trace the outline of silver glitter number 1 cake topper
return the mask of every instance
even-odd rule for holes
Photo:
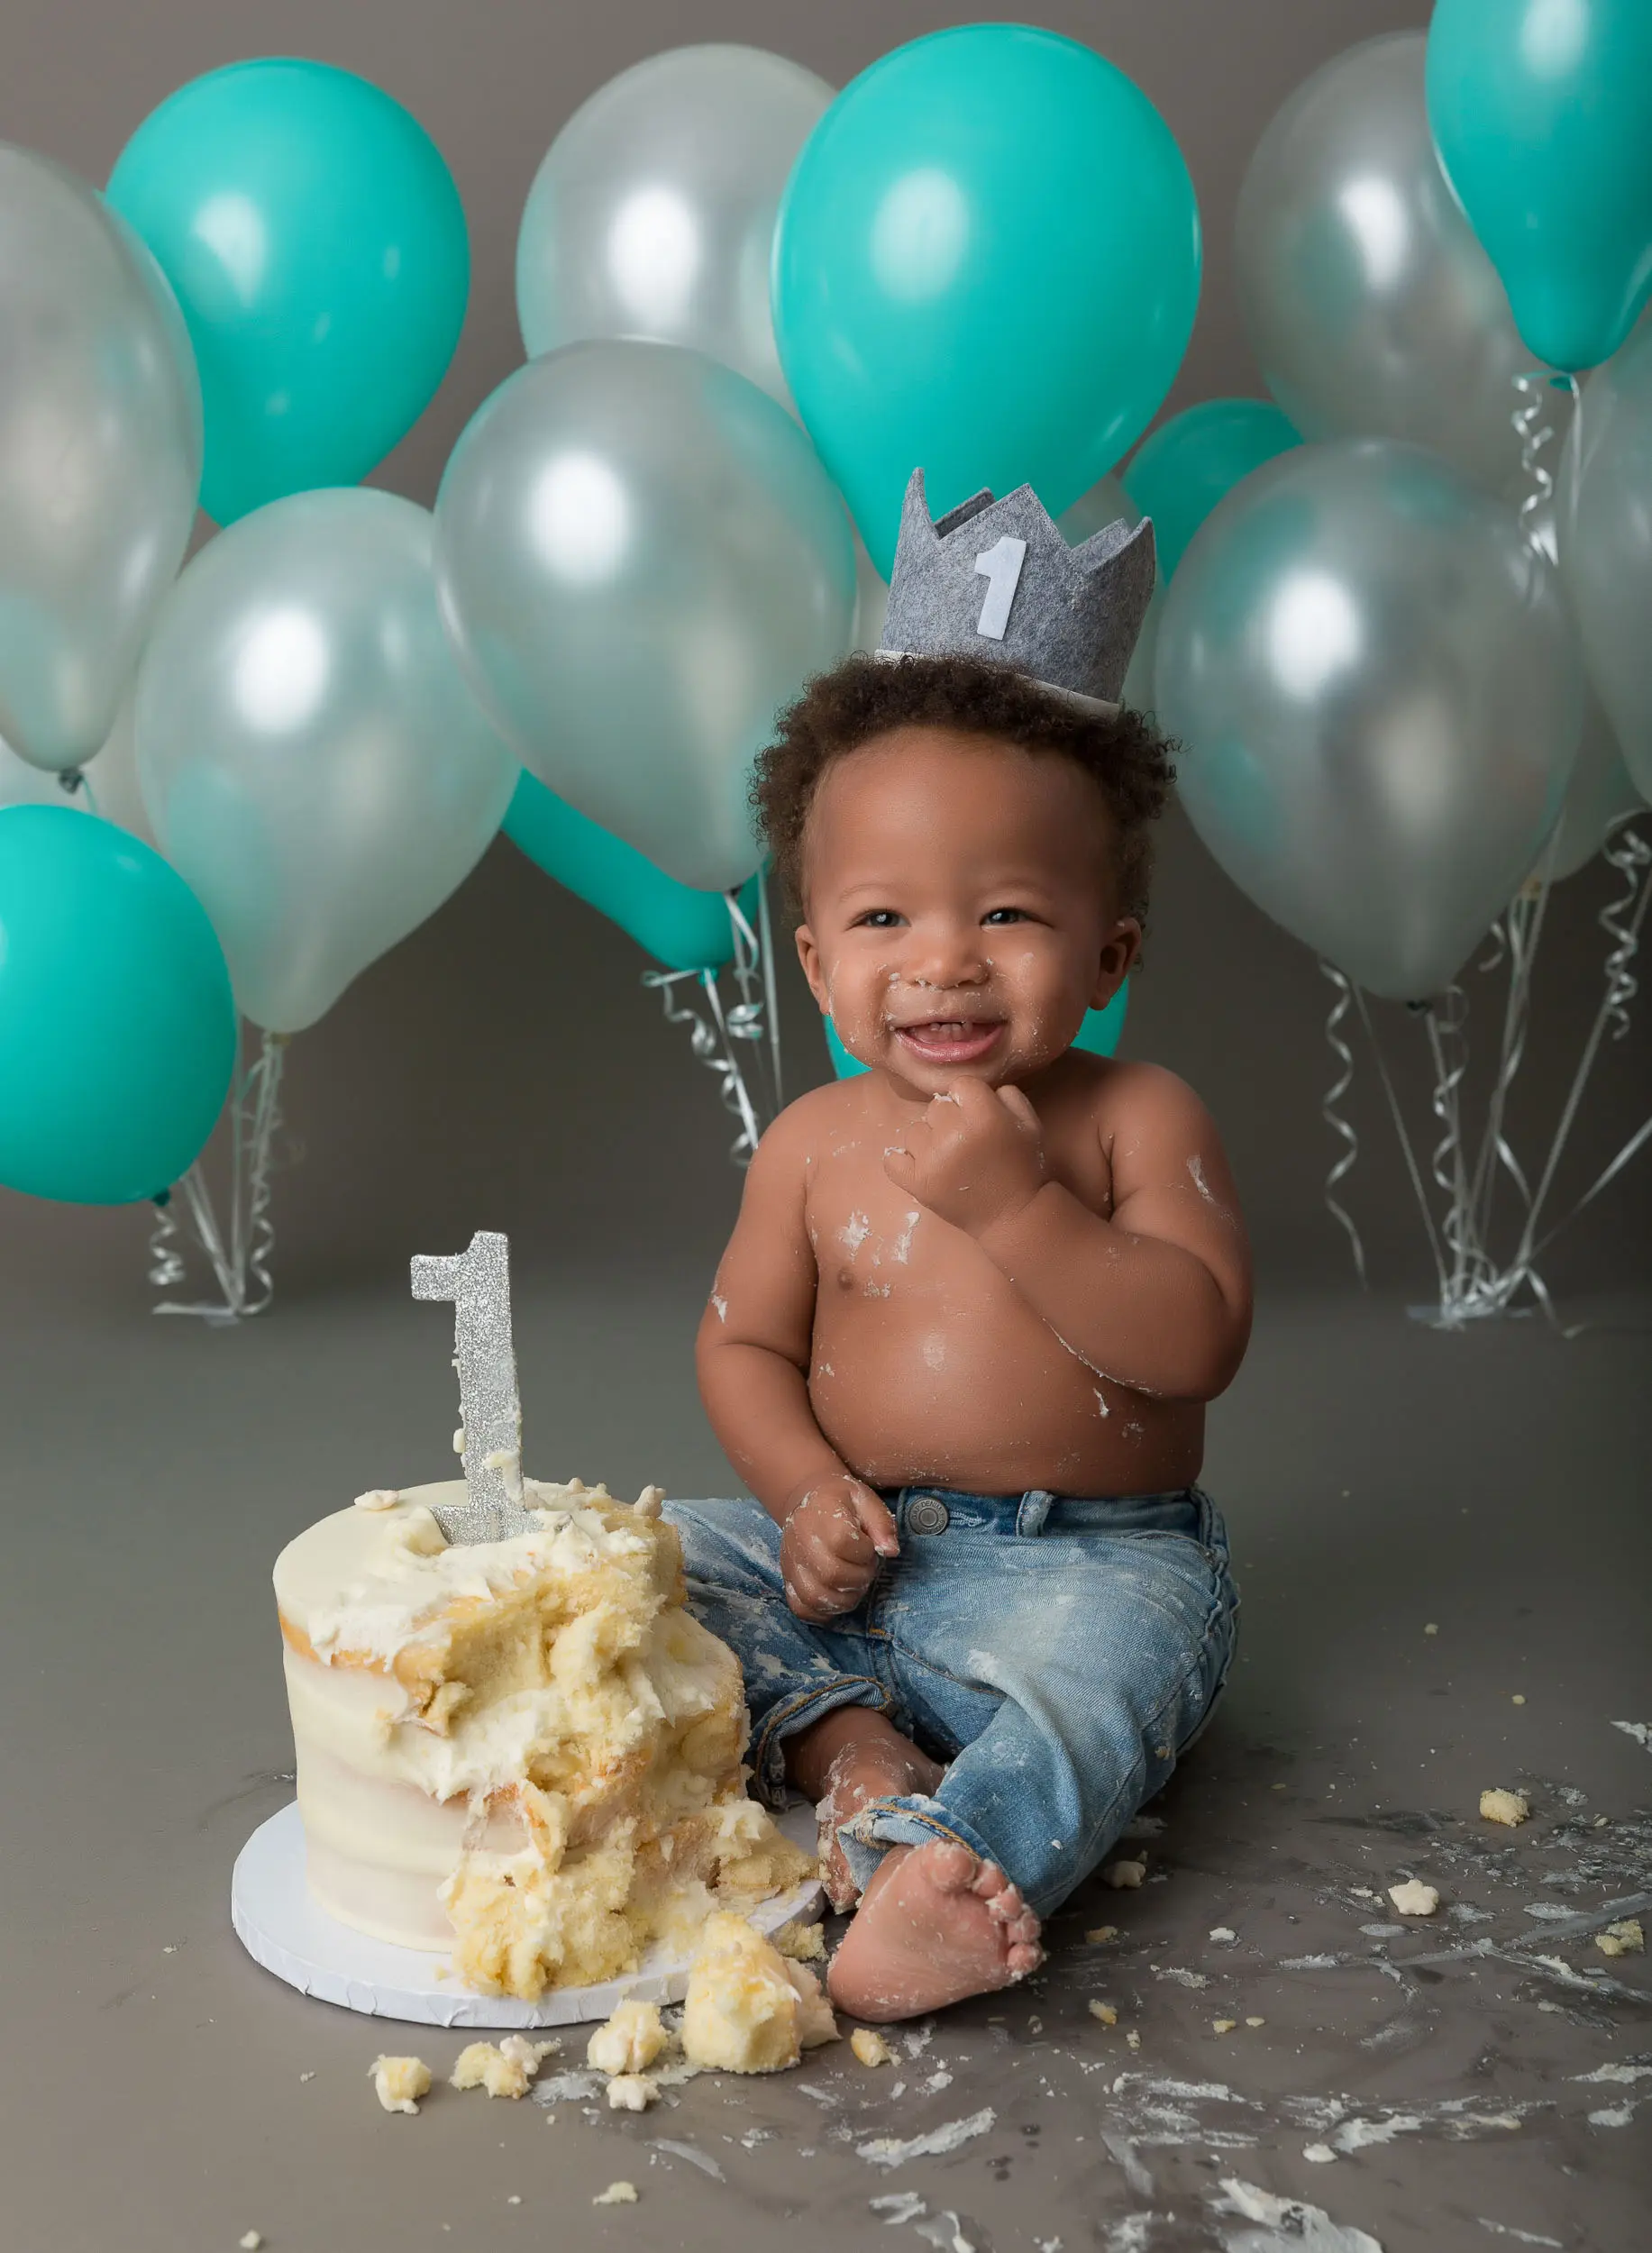
[[[450,1544],[469,1545],[502,1540],[534,1530],[535,1522],[522,1506],[521,1413],[511,1323],[508,1240],[503,1234],[478,1231],[465,1253],[453,1255],[414,1255],[411,1264],[411,1292],[416,1300],[452,1301],[454,1308],[455,1362],[460,1385],[461,1428],[457,1442],[461,1447],[467,1497],[463,1503],[435,1506],[434,1511]]]

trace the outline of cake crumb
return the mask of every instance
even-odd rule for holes
[[[1397,1912],[1406,1917],[1428,1917],[1434,1915],[1439,1907],[1440,1896],[1437,1889],[1422,1882],[1413,1879],[1388,1887],[1388,1896]]]
[[[1529,1804],[1524,1795],[1500,1788],[1492,1788],[1482,1791],[1479,1801],[1479,1813],[1483,1820],[1515,1828],[1528,1820],[1530,1812]]]
[[[249,2230],[242,2235],[237,2243],[243,2253],[259,2253],[265,2242],[261,2234],[258,2230]]]
[[[1430,1622],[1425,1624],[1423,1629],[1425,1636],[1433,1637],[1439,1632],[1438,1623]]]
[[[1325,2164],[1333,2162],[1337,2155],[1329,2146],[1321,2142],[1318,2142],[1303,2147],[1303,2158],[1313,2164]]]
[[[1260,2028],[1265,2024],[1265,2019],[1261,2016],[1247,2016],[1245,2020],[1246,2027],[1252,2029]]]
[[[824,1960],[826,1956],[825,1935],[820,1922],[799,1922],[795,1920],[783,1926],[771,1936],[771,1944],[783,1957],[800,1963]]]
[[[1527,1702],[1526,1697],[1521,1693],[1514,1693],[1511,1698],[1511,1702],[1516,1705],[1522,1706]]]
[[[1214,2032],[1219,2035],[1224,2035],[1236,2030],[1238,2021],[1230,2018],[1218,2018],[1212,2020],[1212,2028]]]
[[[490,2097],[518,2099],[525,2094],[543,2057],[557,2046],[552,2042],[539,2046],[514,2034],[497,2046],[485,2040],[470,2044],[459,2054],[449,2084],[461,2092],[482,2086]]]
[[[874,2067],[893,2063],[894,2054],[885,2038],[872,2028],[860,2027],[853,2031],[850,2038],[851,2048],[857,2059],[864,2066]]]
[[[298,2077],[301,2084],[306,2084],[315,2078],[315,2070],[302,2072]]]
[[[642,2112],[659,2098],[659,2084],[645,2074],[624,2074],[612,2076],[607,2084],[607,2097],[610,2109]]]
[[[401,1500],[398,1490],[375,1489],[368,1491],[355,1497],[354,1507],[359,1510],[375,1512],[388,1510],[396,1507]]]
[[[1083,1937],[1087,1944],[1101,1944],[1116,1938],[1118,1934],[1118,1927],[1109,1924],[1106,1924],[1086,1930]]]
[[[1117,2026],[1118,2011],[1115,2006],[1099,1999],[1091,1998],[1086,2005],[1091,2015],[1106,2027]]]
[[[1146,1865],[1145,1860],[1132,1859],[1119,1859],[1107,1865],[1102,1872],[1103,1882],[1115,1890],[1140,1888],[1144,1882]]]
[[[1141,2038],[1139,2033],[1136,2029],[1131,2029],[1127,2031],[1125,2039],[1127,2046],[1133,2051],[1139,2050],[1141,2044]]]
[[[1632,1918],[1620,1920],[1607,1927],[1595,1936],[1595,1944],[1602,1953],[1611,1957],[1643,1953],[1645,1945],[1644,1930],[1639,1919]]]
[[[1233,1929],[1221,1925],[1209,1929],[1208,1937],[1210,1940],[1220,1943],[1231,1943],[1237,1939],[1237,1933]]]
[[[590,2203],[598,2206],[638,2203],[638,2194],[634,2185],[628,2181],[619,2180],[612,2183],[601,2193],[595,2195]]]
[[[417,2100],[428,2093],[432,2085],[431,2070],[421,2058],[409,2056],[379,2056],[368,2070],[380,2104],[387,2112],[417,2115]]]
[[[707,1919],[689,1972],[681,2030],[682,2048],[689,2062],[705,2069],[762,2074],[797,2066],[803,2050],[839,2039],[835,2015],[816,1975],[800,1965],[785,1960],[745,1919],[723,1911]]]
[[[591,2067],[610,2075],[634,2076],[643,2073],[666,2047],[667,2037],[656,2003],[629,1999],[621,2002],[607,2020],[592,2034],[587,2048],[587,2064]]]

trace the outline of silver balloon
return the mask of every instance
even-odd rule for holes
[[[137,236],[90,187],[50,160],[0,143],[0,733],[19,754],[42,770],[78,767],[104,743],[158,604],[178,570],[193,525],[202,461],[202,410],[195,362],[180,313],[159,267]]]
[[[375,489],[307,492],[264,506],[219,534],[190,564],[164,607],[138,674],[134,732],[141,791],[162,850],[202,900],[221,938],[242,1011],[269,1032],[297,1032],[320,1017],[359,971],[429,916],[469,872],[497,830],[519,769],[460,674],[441,620],[432,568],[433,518],[409,501]]]
[[[1511,502],[1525,497],[1512,379],[1537,365],[1513,324],[1503,287],[1448,187],[1430,136],[1424,92],[1425,32],[1377,37],[1332,59],[1291,95],[1264,132],[1242,184],[1237,212],[1237,286],[1252,343],[1271,392],[1307,439],[1380,433],[1424,444]]]
[[[135,681],[123,700],[108,740],[87,771],[86,780],[96,813],[135,835],[156,851],[160,851],[142,796],[137,766],[134,730]]]
[[[745,880],[759,861],[746,798],[752,762],[781,704],[848,648],[856,602],[855,568],[847,513],[804,433],[774,401],[716,360],[676,347],[634,341],[574,344],[522,368],[482,406],[456,446],[438,494],[436,564],[444,614],[474,684],[525,765],[584,813],[616,832],[685,884],[723,889]]]
[[[1167,594],[1155,671],[1158,716],[1179,745],[1179,794],[1196,828],[1229,876],[1274,919],[1374,994],[1420,1000],[1444,988],[1526,877],[1561,811],[1583,720],[1584,682],[1576,636],[1556,572],[1522,537],[1513,515],[1436,457],[1392,441],[1303,446],[1262,467],[1223,500],[1193,539]]]
[[[68,792],[56,771],[42,769],[25,761],[0,740],[0,810],[19,805],[84,806],[85,791]]]
[[[1646,799],[1636,787],[1622,759],[1616,735],[1597,698],[1590,692],[1579,751],[1556,829],[1539,853],[1534,872],[1546,872],[1549,882],[1563,881],[1593,862],[1614,830],[1624,822],[1647,810]]]
[[[1568,437],[1559,477],[1559,539],[1561,570],[1576,612],[1593,682],[1613,724],[1630,777],[1642,795],[1652,797],[1652,319],[1647,319],[1588,382]]]
[[[627,70],[594,94],[559,132],[533,182],[520,228],[516,266],[517,306],[525,346],[530,358],[580,340],[628,337],[680,342],[719,359],[789,406],[769,307],[771,255],[777,207],[793,161],[835,91],[813,73],[779,56],[739,44],[691,46],[657,55]]]

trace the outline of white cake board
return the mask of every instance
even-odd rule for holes
[[[464,2028],[524,2030],[605,2020],[626,1998],[663,2002],[680,2001],[687,1990],[689,1957],[657,1943],[644,1954],[635,1973],[596,1985],[550,1990],[536,2002],[479,1993],[455,1978],[444,1956],[379,1941],[330,1917],[312,1898],[306,1882],[303,1824],[296,1801],[263,1823],[251,1837],[235,1862],[232,1883],[232,1920],[236,1934],[257,1963],[302,1993],[362,2013],[424,2024]],[[811,1880],[744,1913],[766,1935],[789,1921],[816,1919],[822,1906],[822,1888]],[[778,1818],[779,1828],[808,1853],[815,1849],[813,1811],[801,1804]]]

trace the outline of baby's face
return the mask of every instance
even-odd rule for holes
[[[1140,949],[1140,925],[1114,911],[1110,817],[1096,786],[1069,760],[941,728],[908,726],[889,733],[834,762],[821,780],[809,814],[803,856],[807,921],[797,933],[800,957],[817,1001],[858,1060],[888,1072],[904,1093],[926,1099],[966,1074],[997,1085],[1025,1081],[1069,1048],[1088,1008],[1106,1006]]]

